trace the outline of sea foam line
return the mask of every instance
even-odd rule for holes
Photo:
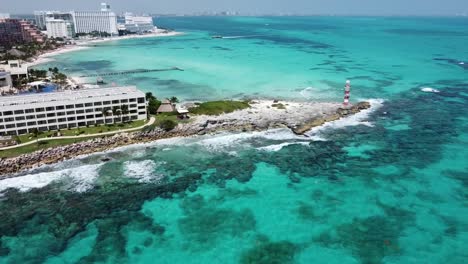
[[[102,164],[96,164],[94,165],[87,165],[76,168],[60,170],[60,171],[36,173],[37,174],[30,174],[22,176],[0,180],[0,194],[10,188],[18,189],[19,191],[24,192],[37,188],[42,188],[54,182],[69,179],[72,187],[71,190],[78,192],[85,192],[93,187],[94,180],[99,176],[99,170]]]
[[[370,115],[372,113],[383,106],[384,99],[369,99],[365,101],[367,101],[370,103],[371,107],[367,109],[363,110],[358,113],[354,114],[350,116],[326,123],[320,126],[315,127],[308,131],[305,135],[310,136],[316,136],[320,134],[323,130],[330,129],[337,129],[346,127],[351,126],[363,125],[371,127],[374,125],[370,122],[366,121]]]

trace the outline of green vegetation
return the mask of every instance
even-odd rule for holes
[[[148,103],[148,107],[147,109],[149,114],[154,115],[156,115],[158,109],[161,104],[161,100],[160,102],[151,92],[147,92],[145,95],[146,99]]]
[[[169,119],[167,119],[162,121],[161,121],[159,125],[160,127],[161,128],[166,131],[170,131],[174,129],[178,124],[177,122]]]
[[[112,35],[106,32],[97,31],[93,31],[89,33],[77,33],[76,36],[79,37],[85,36],[98,37],[109,37]]]
[[[174,96],[170,98],[169,101],[174,104],[174,103],[178,103],[179,101],[180,100],[176,97]]]
[[[29,69],[29,82],[31,82],[35,81],[39,79],[45,79],[47,76],[47,70],[43,70]]]
[[[220,115],[220,114],[233,112],[237,110],[240,110],[245,109],[250,107],[249,103],[246,101],[213,101],[209,102],[201,103],[198,107],[192,108],[189,109],[190,113],[197,114],[202,115],[200,114],[209,115]]]
[[[57,136],[59,132],[61,136],[67,136],[88,135],[92,136],[93,134],[109,132],[121,130],[134,128],[142,126],[146,123],[146,120],[139,120],[128,123],[112,124],[98,126],[100,125],[94,126],[72,129],[56,131],[40,132],[35,129],[32,134],[22,135],[18,136],[18,143],[25,143],[39,139]]]
[[[27,43],[19,45],[16,45],[15,48],[19,51],[25,53],[20,56],[16,56],[12,55],[7,52],[2,55],[0,55],[0,60],[14,60],[19,59],[24,60],[28,60],[44,52],[56,49],[57,48],[63,46],[63,44],[58,42],[54,39],[50,38],[43,43]],[[13,47],[6,47],[7,50]]]

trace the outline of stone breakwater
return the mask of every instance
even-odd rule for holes
[[[333,103],[298,103],[292,102],[284,104],[284,109],[279,109],[272,106],[271,102],[263,101],[252,102],[251,108],[217,116],[194,116],[191,122],[179,125],[171,131],[165,131],[159,128],[148,131],[118,134],[108,137],[96,138],[64,146],[49,148],[11,158],[0,159],[0,178],[14,177],[16,173],[43,165],[50,164],[96,152],[100,152],[131,144],[145,143],[161,139],[176,137],[184,137],[224,131],[231,132],[239,132],[260,131],[272,128],[287,127],[297,134],[302,134],[314,127],[322,125],[327,122],[336,120],[359,112],[370,107],[369,102],[362,102],[347,108],[341,108],[341,104]]]

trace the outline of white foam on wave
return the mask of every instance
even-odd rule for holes
[[[142,161],[126,161],[124,164],[125,175],[126,177],[138,179],[138,182],[145,183],[159,181],[164,178],[164,175],[156,173],[155,170],[157,168],[158,164],[151,160],[146,160]]]
[[[270,152],[274,152],[278,151],[287,146],[292,145],[303,145],[307,146],[311,143],[307,142],[284,142],[284,143],[262,147],[256,148],[259,150],[267,151]]]
[[[424,87],[420,89],[422,90],[420,91],[424,92],[435,93],[439,93],[440,91],[436,89],[429,87]]]
[[[277,129],[273,129],[259,132],[234,133],[223,133],[205,138],[192,143],[195,144],[201,145],[210,150],[218,151],[220,150],[222,151],[230,147],[237,147],[241,146],[250,147],[249,141],[251,141],[254,139],[264,139],[282,141],[288,140],[303,141],[311,142],[312,138],[307,137],[295,135],[290,129],[284,128]]]
[[[334,121],[328,122],[321,126],[315,127],[305,134],[310,137],[319,136],[320,132],[327,129],[336,129],[351,126],[363,125],[372,127],[374,125],[367,120],[370,114],[378,109],[383,106],[384,99],[369,99],[368,101],[371,105],[371,107],[353,115]]]
[[[75,168],[60,170],[61,171],[45,172],[25,175],[23,176],[5,179],[0,181],[0,193],[1,193],[10,188],[15,188],[22,192],[25,192],[37,188],[42,188],[54,182],[70,180],[71,186],[70,190],[78,192],[85,192],[93,187],[94,180],[99,176],[99,170],[102,164],[97,164],[95,165],[87,165]]]

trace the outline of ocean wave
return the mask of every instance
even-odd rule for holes
[[[159,164],[151,160],[146,160],[142,161],[125,161],[124,166],[125,176],[131,178],[138,179],[138,182],[144,183],[155,182],[159,181],[164,178],[164,175],[155,173],[155,170]]]
[[[307,142],[284,142],[284,143],[272,145],[261,147],[257,148],[257,150],[261,150],[270,152],[274,152],[278,151],[287,146],[292,145],[302,145],[307,146],[311,143]]]
[[[54,182],[61,181],[67,182],[68,179],[70,186],[69,190],[80,192],[85,192],[93,187],[94,180],[99,176],[99,170],[102,164],[96,164],[92,165],[87,165],[75,168],[51,172],[44,172],[5,179],[0,181],[0,194],[10,188],[18,189],[19,191],[24,192],[31,190],[31,189],[42,188]]]
[[[436,89],[429,87],[422,87],[421,90],[422,92],[435,93],[439,93],[440,91]]]
[[[372,127],[374,125],[367,120],[370,114],[378,109],[383,106],[384,99],[369,99],[365,101],[368,101],[371,105],[371,107],[353,115],[334,121],[328,122],[321,126],[315,127],[308,131],[305,135],[312,137],[319,136],[321,131],[328,129],[337,129],[346,127],[351,126],[363,125]]]

